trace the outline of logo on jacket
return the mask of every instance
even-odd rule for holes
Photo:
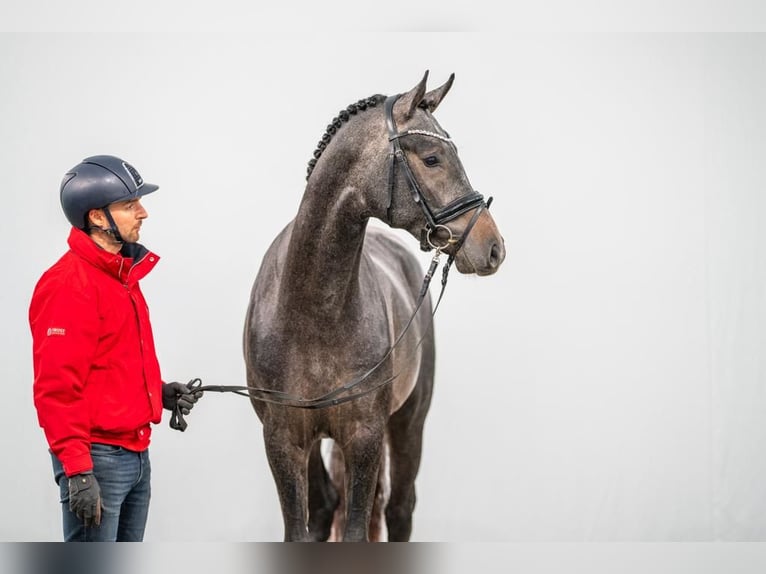
[[[50,336],[63,336],[66,334],[66,330],[63,328],[54,327],[50,327],[47,331],[47,335]]]

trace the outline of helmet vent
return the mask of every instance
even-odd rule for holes
[[[132,166],[126,162],[122,162],[122,165],[132,180],[134,184],[136,189],[140,188],[143,184],[143,180],[137,170]]]

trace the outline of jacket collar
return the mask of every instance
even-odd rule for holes
[[[72,226],[68,240],[68,244],[73,252],[92,265],[100,269],[125,284],[133,284],[148,274],[159,260],[158,256],[139,243],[125,243],[120,252],[115,254],[108,252],[95,243],[86,232],[73,227]]]

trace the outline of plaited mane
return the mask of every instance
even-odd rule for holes
[[[351,104],[339,112],[337,116],[328,125],[313,154],[313,158],[308,163],[306,180],[308,180],[318,160],[334,135],[343,124],[360,111],[364,111],[369,107],[373,107],[385,100],[385,96],[378,94]]]

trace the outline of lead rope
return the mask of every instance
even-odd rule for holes
[[[402,331],[383,357],[361,377],[321,396],[309,399],[296,396],[278,390],[239,385],[203,385],[200,378],[193,379],[186,385],[192,393],[208,392],[231,393],[268,403],[312,410],[334,406],[360,398],[390,383],[398,377],[399,372],[365,390],[344,396],[339,396],[352,390],[360,385],[381,366],[403,339],[424,302],[429,286],[438,266],[442,248],[437,248],[426,273],[421,287],[417,305]],[[449,269],[455,258],[451,254],[443,269],[440,293],[434,306],[428,328],[416,345],[412,352],[418,349],[433,324],[433,319],[444,295]],[[170,427],[183,432],[187,425],[180,407],[176,406],[171,415]]]
[[[433,309],[428,327],[412,351],[417,350],[433,325],[433,319],[439,307],[445,291],[449,273],[455,257],[478,218],[483,208],[489,209],[493,199],[491,196],[485,204],[479,206],[461,235],[458,239],[452,239],[444,246],[435,248],[435,252],[423,281],[415,310],[407,322],[403,330],[383,357],[361,377],[321,396],[310,399],[299,397],[277,390],[246,386],[226,385],[203,385],[200,378],[193,379],[186,385],[193,393],[206,391],[224,393],[228,392],[263,402],[312,410],[334,406],[360,398],[392,382],[399,376],[399,372],[367,389],[345,396],[339,396],[352,390],[363,383],[391,354],[406,334],[424,302],[429,286],[438,266],[443,247],[452,243],[455,247],[442,269],[441,289]],[[170,427],[184,432],[187,425],[180,407],[176,406],[171,416]]]

